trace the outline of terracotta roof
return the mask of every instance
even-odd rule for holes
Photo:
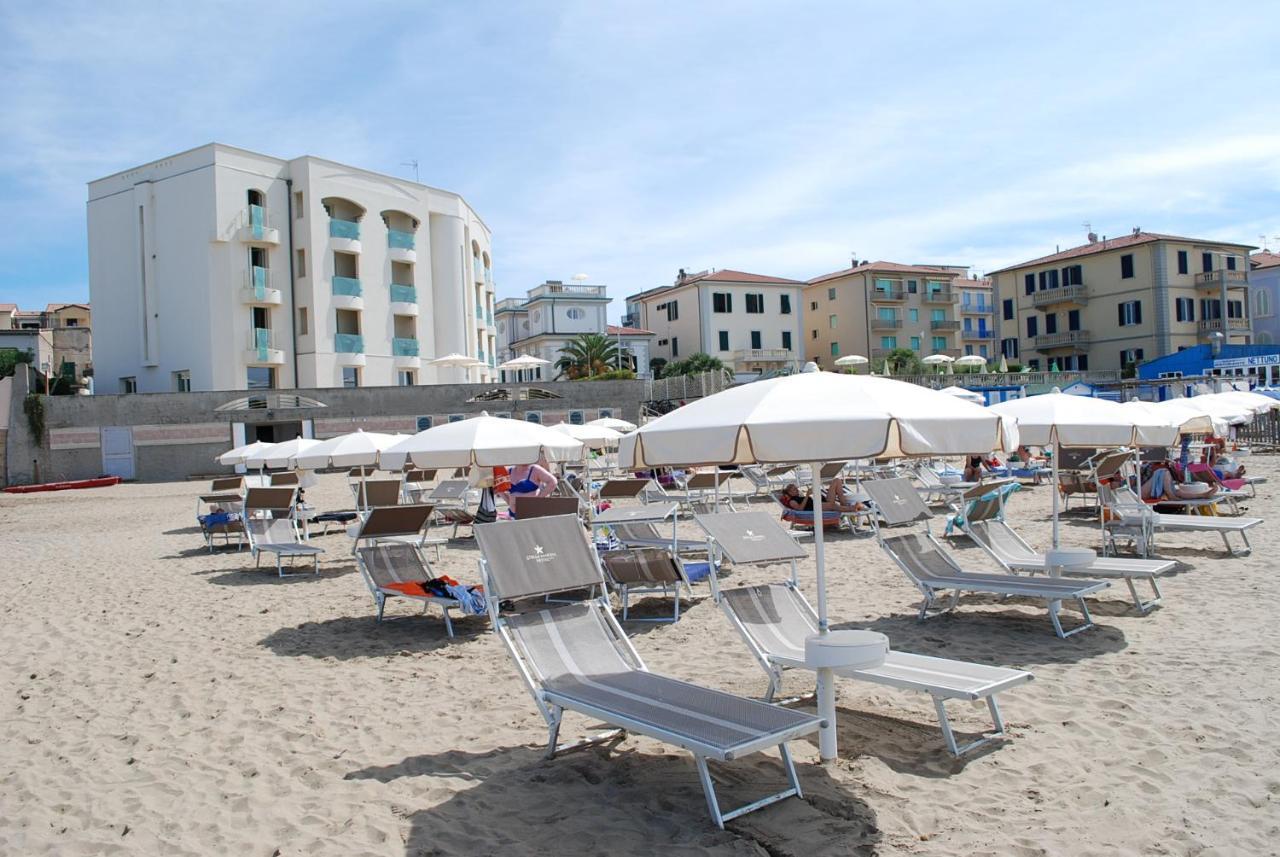
[[[626,336],[633,335],[637,336],[654,335],[652,331],[631,327],[621,327],[613,325],[607,325],[606,332],[608,336]]]
[[[798,285],[803,284],[803,281],[794,280],[727,269],[723,269],[710,273],[702,273],[689,276],[677,283],[676,285],[685,285],[696,282],[712,281],[717,282],[741,282],[791,284]]]
[[[0,303],[0,312],[17,312],[18,308],[17,304],[9,303]]]
[[[53,312],[72,307],[76,307],[83,308],[87,310],[90,308],[88,304],[80,303],[48,303],[44,312]]]
[[[1086,256],[1109,251],[1161,241],[1174,241],[1201,244],[1210,244],[1252,249],[1252,245],[1147,232],[1139,232],[1095,242],[1088,243],[1063,251],[1005,267],[988,273],[988,276],[1017,269]]]
[[[863,262],[856,266],[839,271],[819,276],[806,281],[811,284],[860,273],[871,272],[900,273],[911,273],[925,275],[950,275],[954,277],[962,266],[924,265],[917,265],[897,263],[880,260],[872,262]]]
[[[1280,266],[1280,253],[1274,253],[1264,250],[1253,254],[1249,257],[1252,269],[1262,269]],[[0,309],[4,306],[0,304]]]

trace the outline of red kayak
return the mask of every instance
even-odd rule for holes
[[[108,476],[91,479],[10,487],[2,489],[4,493],[11,493],[16,494],[71,490],[101,487],[116,485],[122,481],[121,477],[115,476]]]

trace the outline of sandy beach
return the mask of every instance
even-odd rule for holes
[[[1065,641],[1055,638],[1041,606],[970,596],[954,615],[917,624],[918,594],[867,535],[837,534],[828,541],[832,614],[839,626],[885,631],[896,649],[1028,669],[1036,680],[1003,696],[1012,739],[956,761],[947,754],[928,697],[843,681],[839,688],[841,759],[821,768],[814,742],[795,743],[804,794],[716,829],[709,821],[691,758],[648,739],[631,737],[617,747],[543,760],[544,726],[486,618],[462,618],[451,641],[438,618],[397,603],[387,612],[404,620],[379,624],[343,533],[315,539],[326,550],[318,575],[280,579],[241,552],[206,552],[193,517],[194,498],[208,483],[147,484],[0,499],[0,851],[12,855],[189,854],[299,855],[646,854],[802,855],[1275,854],[1280,846],[1280,644],[1275,633],[1274,525],[1254,529],[1252,556],[1228,560],[1217,536],[1169,534],[1160,552],[1182,566],[1163,580],[1165,603],[1146,617],[1134,612],[1122,585],[1093,603],[1098,628]],[[763,694],[765,678],[702,586],[679,624],[630,626],[636,646],[653,670],[749,696]],[[750,798],[782,782],[776,756],[762,755],[716,770],[727,800]],[[1048,543],[1050,488],[1033,486],[1014,495],[1010,519],[1038,547]],[[1277,459],[1250,458],[1251,472],[1270,477],[1247,513],[1280,520]],[[478,583],[474,541],[451,542],[437,570]],[[320,509],[350,508],[345,479],[330,474],[307,497]],[[1063,526],[1064,544],[1097,547],[1097,525],[1074,513]],[[985,708],[955,705],[953,719],[969,734],[985,725]],[[731,570],[728,582],[766,582],[785,570]],[[958,538],[954,546],[975,567],[991,567],[983,554]],[[793,672],[787,691],[808,691],[808,676]],[[563,734],[580,734],[590,723],[572,717]],[[812,596],[812,562],[801,568],[805,591]]]

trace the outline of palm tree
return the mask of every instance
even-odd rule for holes
[[[616,342],[601,334],[595,333],[583,333],[569,341],[560,351],[561,356],[555,364],[560,376],[574,380],[604,373],[617,368],[619,359],[619,352]]]

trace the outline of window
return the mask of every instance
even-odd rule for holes
[[[356,388],[360,386],[360,368],[352,366],[342,367],[342,386],[345,388]]]
[[[399,370],[397,373],[397,385],[402,387],[407,386],[414,386],[416,382],[415,373],[413,370]]]
[[[1040,372],[1040,361],[1038,358],[1034,358],[1027,361],[1027,367],[1033,371]]]
[[[1070,310],[1068,313],[1068,331],[1080,331],[1080,310]]]
[[[921,347],[921,340],[919,336],[910,336],[910,348],[914,351],[919,351]]]
[[[173,373],[173,388],[176,392],[183,393],[191,392],[191,379],[189,370],[181,370]]]
[[[1236,319],[1243,318],[1243,302],[1239,300],[1229,300],[1227,304],[1228,312],[1228,318],[1232,318]]]
[[[818,307],[818,305],[816,301],[811,301],[810,303],[810,307],[811,311],[816,311]]]
[[[792,349],[792,335],[790,331],[783,331],[781,335],[782,348],[789,351]]]
[[[120,384],[120,390],[121,394],[133,394],[137,392],[137,379],[133,376],[128,376],[119,378]]]
[[[751,331],[750,334],[751,349],[762,349],[762,336],[760,331]]]
[[[1032,295],[1035,291],[1035,277],[1033,273],[1029,273],[1024,276],[1024,293],[1027,295]]]
[[[829,329],[836,329],[837,325],[837,315],[832,314],[828,316]]]
[[[1038,274],[1038,289],[1042,291],[1047,289],[1048,285],[1047,271],[1040,271]]]
[[[1002,339],[1000,347],[1002,356],[1011,359],[1017,359],[1019,355],[1019,346],[1017,337],[1008,338]]]
[[[1076,364],[1075,368],[1079,371],[1084,371],[1088,370],[1088,356],[1085,354],[1076,355]]]
[[[1128,349],[1120,351],[1120,360],[1122,367],[1141,362],[1144,358],[1144,350],[1140,348],[1135,349]]]
[[[1046,334],[1057,334],[1057,313],[1047,313],[1044,317]]]
[[[830,353],[832,357],[838,357],[840,354],[840,348],[838,342],[832,342],[830,345]]]
[[[1270,316],[1269,305],[1269,294],[1265,289],[1260,289],[1255,292],[1255,310],[1254,315],[1258,317],[1266,317]]]
[[[1118,304],[1118,324],[1121,326],[1130,326],[1142,324],[1141,305],[1141,301],[1128,301]]]
[[[667,319],[669,322],[678,320],[679,316],[678,305],[678,301],[673,300],[667,303],[666,307],[667,315]],[[534,321],[538,321],[538,315],[535,310],[534,317]]]
[[[248,390],[276,389],[275,376],[275,369],[271,367],[248,367],[246,374],[246,386]]]
[[[911,294],[916,294],[918,291],[918,280],[911,279],[907,281],[907,292]]]
[[[1047,272],[1048,278],[1048,288],[1053,289],[1059,288],[1059,272],[1056,268]]]
[[[728,351],[730,347],[729,342],[729,331],[718,331],[718,349],[721,351]]]
[[[1038,335],[1038,318],[1034,315],[1029,315],[1026,320],[1027,337],[1034,337]]]
[[[881,348],[885,350],[891,350],[897,347],[897,336],[883,336],[881,339]]]
[[[748,293],[746,296],[746,312],[749,314],[760,314],[764,313],[764,295],[761,293]]]
[[[576,307],[567,309],[566,314],[567,318],[571,320],[580,320],[585,317],[585,312],[581,309]]]
[[[65,321],[65,327],[71,328],[75,328],[79,326],[79,318],[67,318]]]
[[[713,293],[712,297],[713,307],[713,312],[718,313],[728,313],[732,312],[732,293]]]
[[[294,215],[295,219],[302,219],[304,215],[304,197],[303,192],[299,191],[294,193]]]
[[[979,355],[985,358],[988,357],[988,348],[985,344],[979,346]]]
[[[1202,271],[1206,273],[1211,272],[1213,268],[1212,254],[1208,252],[1203,252],[1201,257]]]
[[[1134,266],[1132,254],[1126,254],[1121,256],[1120,260],[1121,270],[1121,279],[1128,279],[1134,277]]]
[[[298,335],[303,336],[308,335],[309,331],[308,316],[308,311],[306,307],[298,307]]]
[[[919,318],[919,310],[916,308],[908,308],[908,315],[909,321],[914,322],[918,322]]]
[[[934,336],[932,339],[932,349],[936,352],[940,352],[945,351],[948,345],[947,338],[943,336]]]
[[[1236,256],[1225,256],[1226,265],[1226,269],[1230,271],[1236,270]]]
[[[295,273],[297,277],[306,277],[306,266],[305,249],[296,249],[296,258]]]
[[[674,357],[679,355],[678,337],[671,337],[671,346],[672,356]]]
[[[836,296],[836,289],[833,287],[829,287],[827,291],[827,296],[828,300],[835,300]]]
[[[1177,274],[1187,274],[1189,271],[1188,251],[1180,250],[1177,253]]]
[[[1191,298],[1176,298],[1176,320],[1180,322],[1192,322],[1195,320],[1194,311],[1194,300]],[[1260,296],[1263,293],[1259,292]]]
[[[931,321],[935,322],[946,321],[946,315],[945,310],[939,309],[931,309]]]
[[[1221,304],[1219,300],[1207,299],[1201,299],[1200,315],[1202,320],[1212,320],[1221,318]]]
[[[786,315],[791,313],[791,296],[788,294],[780,294],[780,314]]]
[[[1003,320],[1014,320],[1014,303],[1013,299],[1004,299],[1002,302],[1002,316]]]
[[[817,339],[818,337],[818,332],[815,328],[811,332],[812,336],[810,337],[813,339]]]
[[[1083,284],[1082,269],[1082,265],[1075,265],[1062,268],[1062,286],[1079,285]]]
[[[887,279],[875,279],[875,290],[886,295],[892,294],[894,290],[894,281]]]
[[[524,418],[526,422],[538,424],[542,424],[542,415],[540,411],[530,411],[525,413]]]
[[[964,345],[964,352],[965,356],[969,356],[973,354],[973,349],[972,345]]]

